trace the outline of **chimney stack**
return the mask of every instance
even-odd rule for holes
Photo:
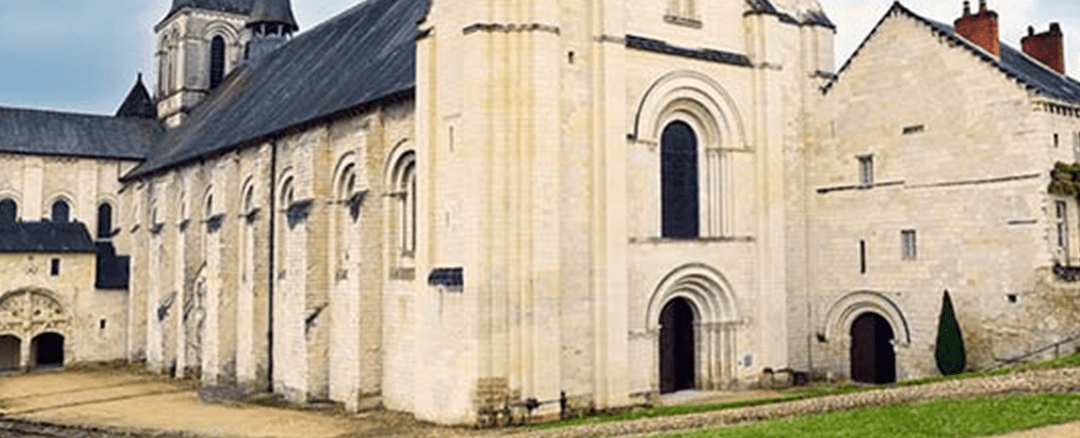
[[[963,16],[954,22],[956,33],[973,43],[983,48],[995,56],[1000,56],[998,13],[987,8],[986,0],[980,0],[978,14],[970,14],[970,3],[965,0]]]
[[[1050,68],[1062,74],[1065,74],[1065,64],[1063,35],[1059,23],[1051,23],[1048,31],[1036,35],[1032,27],[1028,27],[1028,36],[1024,37],[1021,41],[1023,51],[1028,55],[1038,60]]]

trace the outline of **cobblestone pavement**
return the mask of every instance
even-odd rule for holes
[[[949,381],[925,385],[893,388],[758,406],[669,417],[653,418],[622,422],[578,426],[542,431],[512,433],[513,438],[585,438],[609,436],[643,435],[676,430],[719,426],[761,420],[893,404],[947,398],[962,398],[1027,393],[1055,393],[1080,392],[1080,367],[1048,370],[1030,370],[1007,375]],[[1065,435],[1073,438],[1079,435]]]
[[[17,437],[128,438],[250,437],[403,438],[407,437],[508,438],[579,438],[644,435],[683,429],[710,427],[798,415],[944,398],[982,397],[1007,394],[1080,392],[1080,368],[1026,371],[1009,375],[951,381],[919,386],[903,387],[689,415],[570,427],[544,431],[486,430],[441,427],[417,422],[407,415],[388,412],[375,412],[357,416],[338,413],[302,411],[236,404],[230,405],[204,403],[193,397],[190,389],[174,386],[169,391],[157,386],[169,380],[129,374],[100,374],[60,373],[53,375],[0,378],[0,402],[6,409],[0,417],[0,438]],[[1009,438],[1051,438],[1080,436],[1080,423],[1041,429],[1005,436]],[[84,378],[83,386],[66,387],[54,392],[32,378],[44,379],[59,384]]]

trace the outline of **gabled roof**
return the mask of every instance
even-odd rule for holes
[[[809,25],[819,25],[833,29],[837,27],[831,22],[824,10],[816,0],[746,0],[749,13],[768,14],[778,16],[782,21],[794,24]]]
[[[155,105],[142,81],[141,73],[137,76],[137,81],[116,113],[116,117],[138,117],[150,119],[154,119],[157,117]]]
[[[1052,98],[1080,105],[1080,82],[1057,72],[1031,58],[1004,42],[1000,43],[1000,57],[995,57],[980,47],[957,34],[952,26],[925,18],[913,12],[897,1],[860,45],[830,83],[823,88],[826,92],[837,82],[841,80],[844,73],[866,44],[889,17],[896,14],[908,17],[924,24],[934,35],[947,39],[986,63],[996,68],[1006,76],[1016,81],[1030,91]]]
[[[0,253],[92,253],[96,250],[85,225],[78,222],[59,223],[55,222],[43,221],[41,222],[20,222],[0,223]]]
[[[123,178],[129,180],[251,144],[295,128],[326,119],[376,101],[412,92],[415,87],[416,24],[425,14],[430,0],[368,0],[299,35],[259,60],[256,65],[247,64],[237,69],[192,112],[181,126],[168,131],[149,159]]]
[[[156,120],[143,118],[103,116],[17,108],[0,107],[0,152],[42,155],[58,155],[118,159],[145,159],[164,130]]]
[[[161,21],[162,23],[184,8],[189,7],[193,8],[246,15],[250,15],[255,0],[173,0],[172,6],[167,14]]]

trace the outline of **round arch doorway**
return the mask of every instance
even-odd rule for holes
[[[35,367],[61,367],[64,363],[64,336],[54,333],[43,333],[33,338],[31,345],[32,361]]]
[[[695,313],[691,303],[687,300],[680,297],[672,300],[665,305],[660,315],[660,393],[668,393],[695,388],[695,364],[696,360],[695,349]]]
[[[884,317],[875,313],[865,313],[857,318],[852,325],[850,333],[851,337],[850,355],[851,379],[856,382],[876,384],[892,383],[896,381],[896,370],[895,351],[893,347],[894,333],[892,327]]]

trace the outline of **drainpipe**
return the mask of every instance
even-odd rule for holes
[[[272,393],[274,389],[274,310],[275,260],[276,250],[275,246],[276,198],[275,191],[276,185],[277,149],[276,142],[270,141],[269,145],[271,149],[270,174],[270,182],[268,186],[269,201],[268,206],[268,215],[269,223],[268,232],[269,236],[268,273],[268,328],[267,337],[268,343],[267,347],[268,355],[267,361],[268,385],[267,391]]]

